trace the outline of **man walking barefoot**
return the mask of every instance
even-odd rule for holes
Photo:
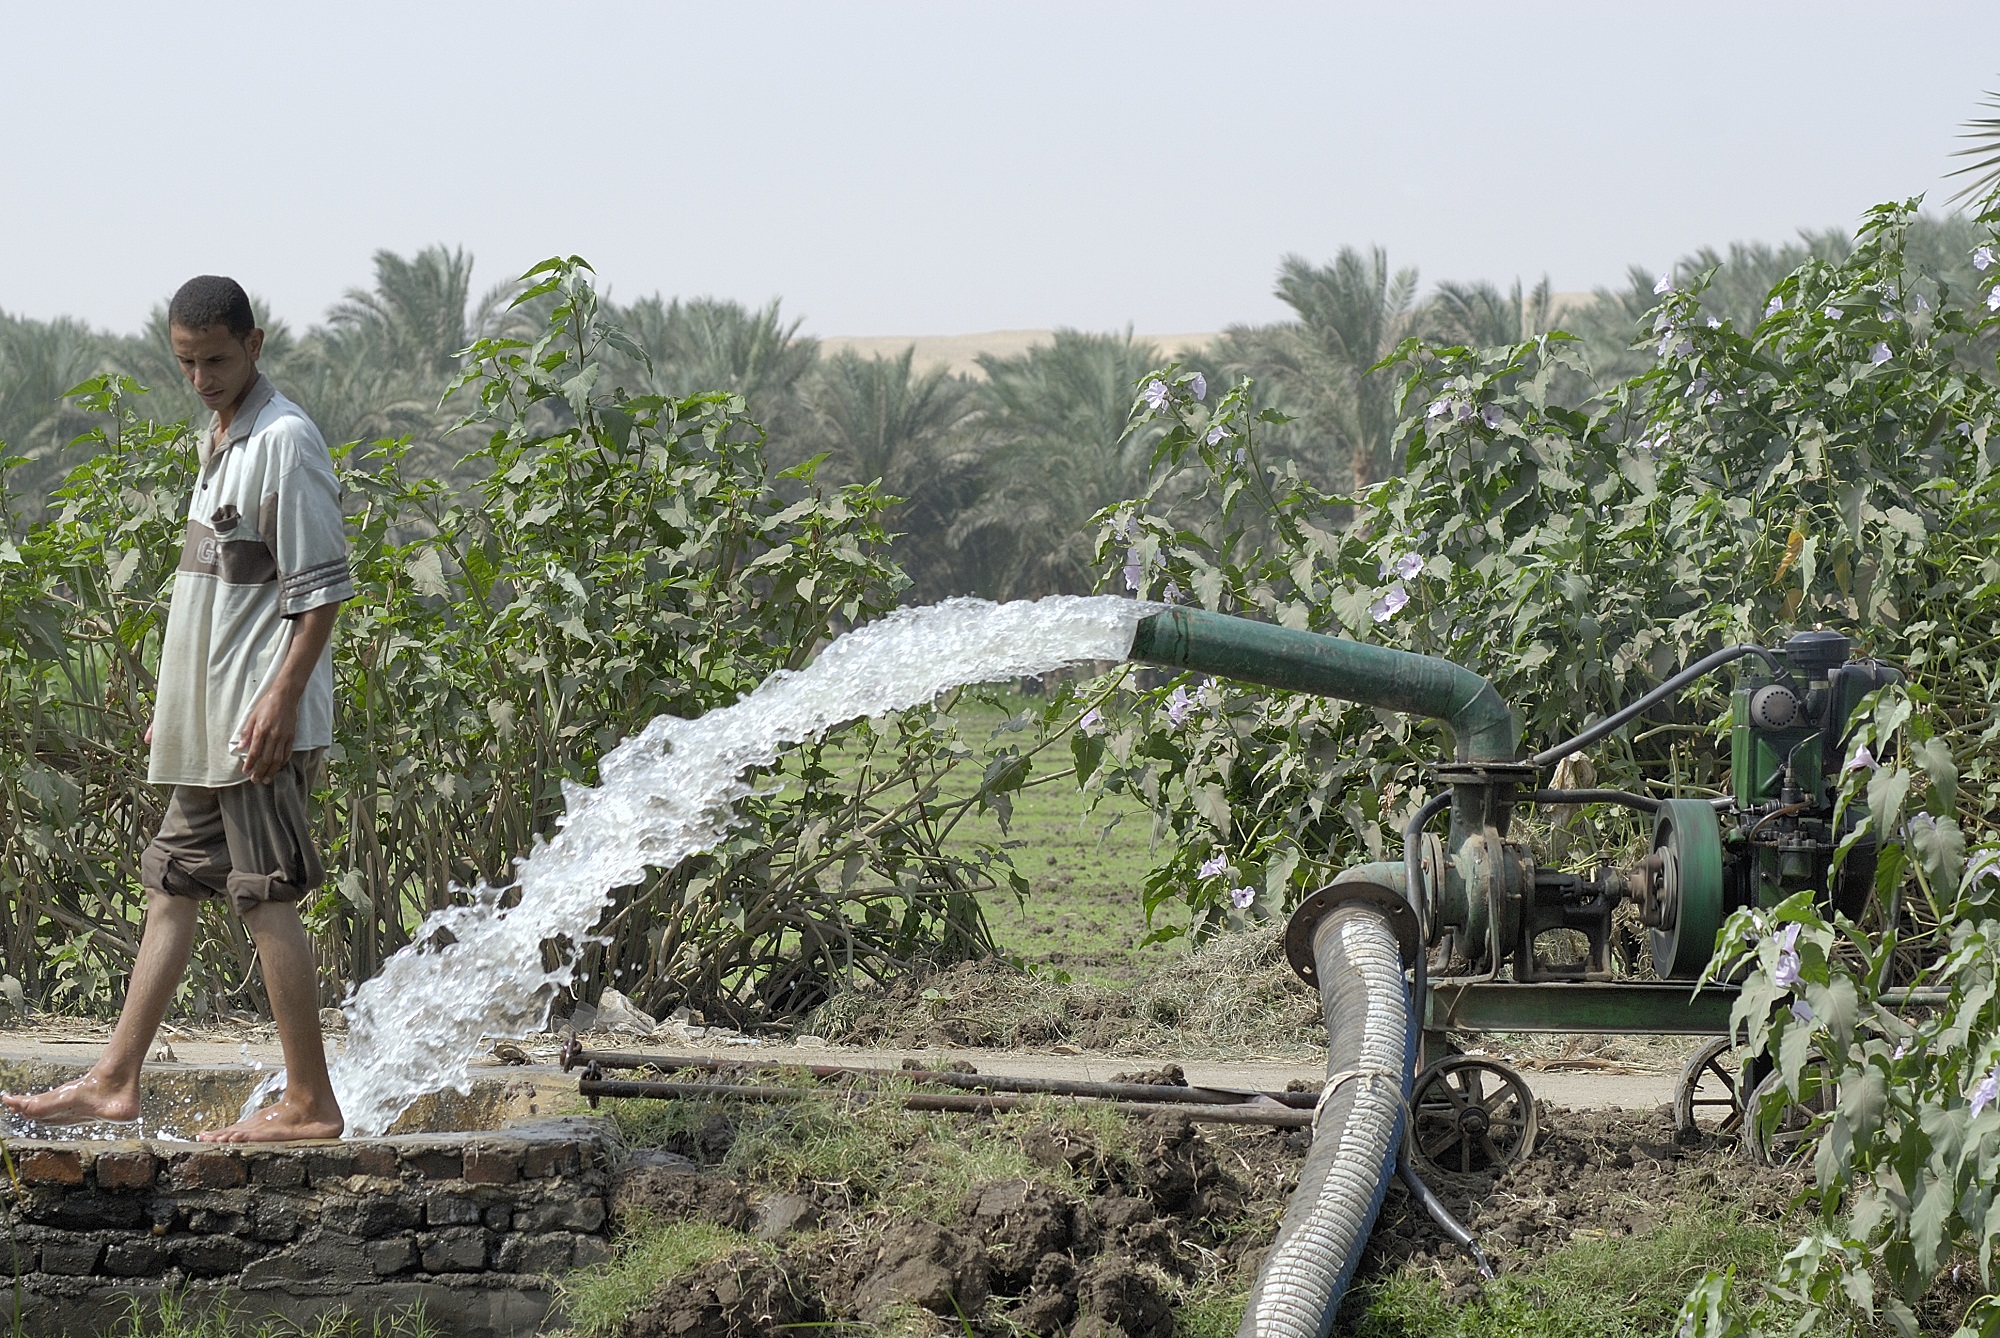
[[[238,1124],[199,1135],[204,1141],[239,1142],[337,1137],[345,1126],[328,1074],[319,1020],[315,963],[296,905],[325,878],[311,833],[309,799],[332,736],[331,637],[338,606],[353,595],[337,484],[326,445],[312,422],[257,371],[263,339],[243,289],[231,279],[202,275],[181,286],[169,307],[173,354],[213,418],[205,435],[163,646],[154,721],[147,731],[150,782],[173,786],[162,826],[140,860],[147,905],[144,933],[122,1014],[104,1053],[83,1077],[42,1094],[0,1096],[15,1113],[54,1125],[138,1117],[141,1065],[187,966],[201,898],[230,897],[252,937],[283,1050],[288,1083],[280,1100]]]

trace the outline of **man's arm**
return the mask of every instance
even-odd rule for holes
[[[244,754],[244,767],[251,780],[268,785],[290,760],[301,698],[330,639],[340,604],[331,603],[318,606],[294,617],[292,636],[284,659],[248,713],[238,737]]]

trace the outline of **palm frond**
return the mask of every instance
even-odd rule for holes
[[[1949,201],[1954,204],[1967,199],[1983,199],[1989,195],[2000,194],[2000,116],[1973,119],[1966,123],[1961,137],[1974,141],[1969,147],[1957,151],[1953,156],[1976,158],[1973,162],[1948,174],[1947,177],[1972,175],[1973,179]],[[2000,112],[2000,93],[1988,93],[1983,106]]]

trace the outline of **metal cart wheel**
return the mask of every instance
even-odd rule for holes
[[[1725,1036],[1709,1040],[1688,1062],[1675,1089],[1674,1111],[1677,1134],[1702,1134],[1733,1135],[1741,1132],[1744,1111],[1740,1066],[1728,1063],[1734,1052],[1733,1042]]]
[[[1538,1132],[1533,1096],[1521,1075],[1505,1063],[1477,1056],[1455,1055],[1434,1062],[1417,1077],[1411,1095],[1413,1152],[1428,1170],[1458,1173],[1498,1172],[1523,1160],[1532,1152]]]
[[[1744,1150],[1754,1162],[1772,1167],[1796,1163],[1811,1155],[1823,1122],[1816,1118],[1833,1110],[1839,1092],[1824,1061],[1809,1060],[1801,1073],[1802,1100],[1786,1103],[1774,1126],[1768,1128],[1759,1113],[1782,1089],[1781,1075],[1775,1069],[1756,1084],[1744,1106]]]

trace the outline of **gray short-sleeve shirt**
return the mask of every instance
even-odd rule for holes
[[[187,535],[176,576],[162,653],[149,773],[151,783],[222,787],[247,779],[235,746],[243,720],[288,650],[296,615],[353,597],[340,492],[326,444],[311,420],[260,375],[225,433],[217,435],[213,419],[202,441],[200,471],[188,510]],[[315,668],[300,704],[294,749],[326,747],[333,733],[331,647]]]

